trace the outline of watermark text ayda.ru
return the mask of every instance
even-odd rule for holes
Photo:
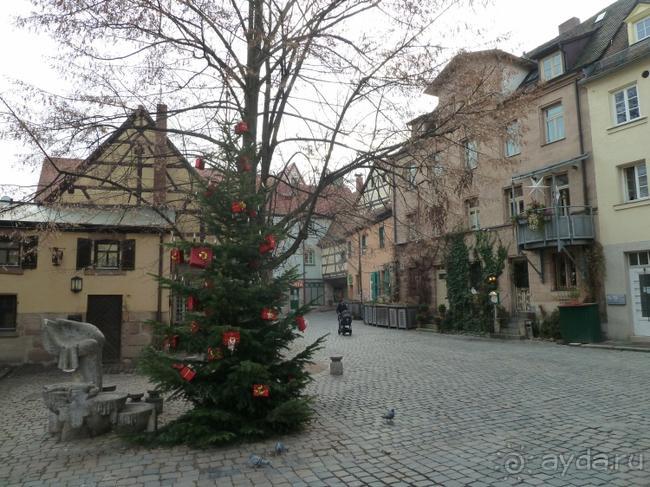
[[[590,448],[581,453],[546,454],[539,456],[528,455],[523,452],[509,452],[503,456],[503,468],[508,475],[517,475],[527,473],[540,469],[547,473],[558,473],[563,476],[570,470],[612,472],[620,470],[644,470],[644,453],[620,454],[610,454],[599,452],[593,452]]]

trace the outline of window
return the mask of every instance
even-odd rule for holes
[[[310,248],[305,248],[304,253],[304,265],[315,265],[315,254],[314,249]]]
[[[546,178],[546,184],[551,190],[551,205],[556,206],[560,208],[560,214],[566,217],[569,213],[569,208],[571,204],[569,178],[568,174],[564,174],[556,175],[554,179],[552,177]]]
[[[640,114],[637,89],[636,85],[633,85],[614,93],[613,96],[615,115],[615,124],[621,124],[639,118]]]
[[[544,119],[545,127],[546,143],[551,143],[563,139],[565,135],[563,107],[561,103],[560,103],[544,109]]]
[[[383,226],[379,228],[379,248],[384,248],[385,246],[385,226],[384,228]]]
[[[505,143],[505,153],[506,157],[511,157],[515,155],[520,154],[519,135],[520,131],[519,123],[515,121],[508,125],[506,131],[507,135]]]
[[[186,307],[187,297],[177,294],[173,294],[172,299],[172,323],[177,324],[184,323],[187,309]]]
[[[562,52],[558,52],[554,54],[545,58],[541,62],[542,66],[542,70],[543,80],[547,81],[559,76],[564,73],[563,72]]]
[[[38,237],[34,236],[26,237],[22,239],[17,239],[4,236],[0,238],[0,267],[13,267],[25,269],[36,269],[37,263]]]
[[[629,262],[630,266],[648,266],[650,262],[650,252],[646,251],[640,252],[633,252],[628,254],[629,258]]]
[[[479,208],[479,203],[478,198],[473,198],[466,201],[468,215],[469,229],[472,230],[476,230],[480,229]]]
[[[9,239],[0,240],[0,266],[9,266],[16,267],[20,265],[20,243]]]
[[[77,241],[77,259],[76,268],[81,269],[92,267],[102,270],[135,270],[135,240],[95,240],[80,238]]]
[[[410,187],[415,187],[416,185],[417,171],[417,167],[415,166],[409,166],[407,169],[407,181]]]
[[[17,305],[17,295],[0,295],[0,331],[13,331],[16,329]]]
[[[362,235],[361,238],[361,251],[362,255],[365,255],[367,246],[367,237],[366,235]]]
[[[505,191],[508,199],[509,216],[511,218],[523,213],[525,209],[525,206],[523,194],[523,190],[521,185],[511,188]]]
[[[462,144],[463,148],[465,164],[468,169],[472,170],[477,168],[478,164],[478,156],[477,143],[472,140],[465,140]]]
[[[347,254],[348,256],[352,256],[353,254],[353,250],[352,243],[353,242],[349,241],[347,243]]]
[[[625,193],[626,201],[633,201],[649,197],[647,170],[645,162],[624,169],[624,175]]]
[[[117,241],[97,241],[95,247],[95,267],[102,269],[119,269],[119,251],[120,243]]]
[[[594,24],[595,24],[601,21],[605,18],[607,12],[605,11],[601,11],[603,12],[599,13],[594,22]]]
[[[650,37],[650,17],[647,17],[633,25],[635,29],[636,35],[636,40],[637,42],[649,37]]]
[[[555,276],[555,290],[567,290],[577,288],[577,275],[574,262],[565,254],[553,254],[553,263]]]

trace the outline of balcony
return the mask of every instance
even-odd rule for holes
[[[594,216],[591,206],[569,206],[571,207],[541,208],[535,211],[537,223],[535,226],[534,218],[524,215],[517,218],[517,241],[520,248],[528,250],[555,247],[559,244],[566,245],[583,245],[592,243],[595,237],[594,228]]]

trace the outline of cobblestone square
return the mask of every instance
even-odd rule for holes
[[[570,347],[541,342],[509,342],[370,327],[354,321],[352,337],[338,337],[334,312],[311,313],[306,340],[330,332],[325,349],[319,353],[313,383],[308,391],[315,395],[316,416],[310,428],[303,433],[281,438],[290,451],[279,458],[269,454],[276,440],[209,450],[194,450],[183,447],[151,449],[130,446],[114,435],[69,443],[56,443],[46,432],[46,411],[41,398],[41,385],[62,380],[62,373],[48,369],[21,368],[0,381],[0,486],[160,486],[236,486],[243,485],[314,486],[372,486],[391,485],[436,486],[564,485],[650,486],[650,354]],[[133,374],[107,374],[104,383],[117,385],[119,391],[142,392],[147,388],[146,378]],[[329,355],[343,355],[344,376],[332,376],[328,374]],[[251,452],[271,459],[272,466],[255,469],[246,463]],[[182,403],[166,403],[163,420],[179,413]],[[380,418],[388,406],[397,409],[392,425]]]

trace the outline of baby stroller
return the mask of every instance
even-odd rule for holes
[[[346,309],[336,314],[338,315],[338,334],[348,335],[352,335],[352,327],[351,329],[352,321],[352,316],[349,310]]]

